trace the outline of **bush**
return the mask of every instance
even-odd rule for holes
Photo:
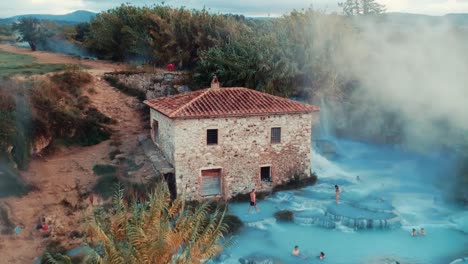
[[[120,182],[116,175],[108,174],[104,175],[102,175],[98,180],[96,184],[93,188],[93,192],[100,194],[104,199],[106,199],[110,197],[114,194],[115,186],[120,183]]]
[[[97,164],[95,165],[94,165],[92,169],[94,173],[98,176],[110,175],[114,175],[115,176],[117,171],[117,167],[112,165]]]
[[[73,68],[61,73],[55,74],[50,78],[52,82],[59,86],[62,90],[67,92],[77,97],[81,94],[81,87],[86,84],[90,83],[92,81],[92,77],[89,73]]]
[[[93,107],[89,107],[87,111],[85,113],[89,119],[96,122],[96,123],[107,124],[111,124],[115,123],[115,121],[109,117],[103,114]]]
[[[8,234],[12,234],[15,227],[14,223],[13,223],[9,217],[8,212],[6,209],[0,206],[0,233],[4,235]]]

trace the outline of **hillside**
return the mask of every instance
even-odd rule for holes
[[[7,23],[15,21],[23,17],[32,17],[37,18],[43,20],[47,20],[64,23],[77,23],[88,22],[97,15],[95,13],[88,11],[83,10],[79,10],[68,14],[61,15],[39,14],[31,14],[19,15],[3,19],[0,19],[0,23]]]

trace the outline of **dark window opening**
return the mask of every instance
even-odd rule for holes
[[[210,145],[214,145],[218,144],[218,129],[208,129],[207,132],[207,144]]]
[[[271,143],[280,143],[281,141],[281,128],[279,127],[275,127],[277,128],[271,128]]]
[[[262,181],[271,182],[271,167],[267,166],[269,167],[261,167],[261,172],[260,170],[261,178]]]
[[[158,121],[154,120],[153,119],[152,128],[152,133],[153,141],[156,143],[158,143],[159,139],[159,125]]]

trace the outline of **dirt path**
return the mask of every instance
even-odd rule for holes
[[[66,242],[65,246],[73,247],[80,244],[81,240],[68,238],[71,231],[80,230],[86,214],[91,209],[74,211],[61,204],[64,199],[73,206],[89,207],[89,202],[80,201],[78,193],[89,191],[97,179],[92,172],[93,165],[97,163],[109,162],[108,154],[111,150],[112,139],[90,147],[82,147],[64,148],[43,159],[36,159],[31,162],[28,170],[22,174],[25,181],[37,187],[38,191],[33,191],[22,197],[12,197],[0,199],[0,203],[4,204],[10,210],[11,218],[16,225],[24,225],[23,229],[18,237],[0,235],[0,263],[28,263],[33,263],[35,257],[40,256],[51,239],[57,239]],[[115,131],[112,137],[118,137],[122,143],[120,148],[124,153],[132,151],[137,145],[137,135],[144,132],[144,126],[139,112],[132,108],[135,103],[135,99],[121,93],[108,85],[102,78],[102,73],[122,69],[123,65],[116,65],[108,62],[94,61],[85,61],[58,54],[43,52],[34,52],[0,43],[0,50],[16,53],[27,54],[35,57],[39,63],[55,63],[82,64],[90,67],[89,71],[94,77],[93,86],[96,93],[87,95],[91,98],[91,104],[103,113],[118,121],[110,127]],[[42,215],[52,220],[51,238],[43,238],[41,231],[36,231],[35,227]]]

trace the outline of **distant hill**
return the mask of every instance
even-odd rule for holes
[[[17,20],[23,17],[32,17],[43,20],[48,20],[57,22],[62,23],[70,23],[75,24],[77,23],[88,22],[98,14],[89,11],[79,10],[68,14],[60,15],[38,14],[16,15],[18,16],[9,17],[11,18],[0,19],[0,23],[9,23]]]
[[[386,13],[381,16],[388,22],[401,25],[409,25],[413,24],[424,23],[430,25],[435,25],[445,23],[449,23],[461,27],[468,27],[468,13],[459,13],[447,14],[443,16],[434,16],[418,14],[404,13]]]

